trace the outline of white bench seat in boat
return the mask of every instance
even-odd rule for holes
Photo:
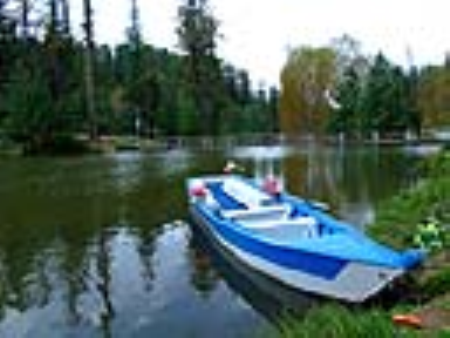
[[[253,221],[243,222],[244,226],[250,228],[271,228],[281,226],[294,226],[309,227],[313,227],[317,225],[317,221],[313,217],[307,216],[301,216],[301,217],[282,219],[271,219],[264,221]]]
[[[246,209],[224,210],[221,211],[222,217],[240,221],[248,221],[252,220],[256,222],[257,221],[274,220],[280,220],[286,218],[290,211],[289,206],[284,204],[275,204],[277,205],[259,206],[253,207]]]
[[[261,234],[271,234],[271,238],[275,236],[279,238],[288,237],[294,234],[301,237],[307,237],[311,238],[317,236],[319,232],[318,228],[318,224],[315,218],[308,216],[303,216],[290,219],[273,220],[259,221],[244,221],[240,223],[243,227],[257,231],[261,231]]]
[[[230,196],[242,204],[249,208],[253,208],[261,205],[271,200],[271,196],[264,192],[260,190],[237,179],[231,178],[223,182],[223,191]]]

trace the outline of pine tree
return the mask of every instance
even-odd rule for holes
[[[211,133],[216,135],[219,131],[219,117],[220,91],[224,89],[221,70],[220,63],[215,54],[216,44],[216,39],[218,35],[218,22],[213,16],[207,4],[207,0],[186,0],[186,3],[179,7],[179,15],[180,25],[177,32],[179,37],[180,45],[181,49],[186,53],[186,66],[188,86],[190,89],[197,112],[200,123],[200,129],[203,134]]]
[[[91,0],[83,0],[84,20],[85,44],[85,61],[84,66],[85,88],[86,116],[89,122],[89,134],[91,139],[95,139],[98,135],[97,124],[95,93],[94,63],[95,48],[94,35],[94,29],[93,14]]]

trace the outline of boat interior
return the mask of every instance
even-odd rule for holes
[[[213,206],[224,219],[230,219],[244,228],[273,238],[286,239],[294,237],[314,237],[319,235],[320,224],[315,218],[310,215],[303,214],[292,204],[281,201],[267,193],[251,185],[237,179],[211,181],[207,183],[207,188],[210,193],[207,199],[207,203]]]

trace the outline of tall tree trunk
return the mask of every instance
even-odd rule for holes
[[[62,31],[68,38],[71,34],[71,27],[70,10],[70,6],[68,0],[60,0],[61,6]]]
[[[22,0],[21,15],[20,21],[21,37],[25,39],[29,37],[30,25],[29,19],[30,9],[30,5],[29,0]]]
[[[67,71],[64,66],[63,44],[66,43],[63,31],[65,31],[63,14],[60,10],[60,0],[51,0],[49,4],[50,8],[50,17],[47,34],[46,49],[46,59],[48,63],[48,77],[50,92],[52,97],[53,105],[55,108],[55,113],[62,113],[59,111],[59,106],[64,93],[66,90],[65,82],[66,77],[65,75]]]
[[[139,9],[137,4],[137,0],[131,0],[131,9],[130,14],[131,24],[128,33],[128,37],[130,41],[134,48],[139,49],[141,46],[142,41],[141,38],[141,29],[139,13]]]
[[[96,118],[95,88],[94,77],[94,48],[95,50],[93,31],[93,14],[91,0],[83,0],[84,10],[84,15],[85,45],[85,62],[84,66],[85,88],[86,107],[89,126],[89,134],[91,139],[96,139],[98,135]]]

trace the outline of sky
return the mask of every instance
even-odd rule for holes
[[[450,2],[445,0],[272,0],[208,0],[213,14],[220,23],[219,31],[222,37],[218,40],[218,56],[237,67],[248,70],[253,82],[260,86],[279,86],[279,73],[286,61],[289,50],[303,45],[319,47],[329,44],[332,39],[348,34],[360,42],[362,53],[372,55],[381,50],[393,62],[407,66],[411,64],[421,65],[443,62],[446,52],[450,50],[450,21],[448,17],[450,10]],[[140,11],[144,40],[156,46],[177,50],[177,37],[175,31],[177,24],[177,8],[185,0],[137,0]],[[95,12],[96,25],[95,30],[96,38],[99,42],[116,43],[124,41],[126,27],[129,26],[130,0],[92,0]],[[81,0],[73,0],[75,20],[80,19],[80,9],[75,7],[81,4]]]

